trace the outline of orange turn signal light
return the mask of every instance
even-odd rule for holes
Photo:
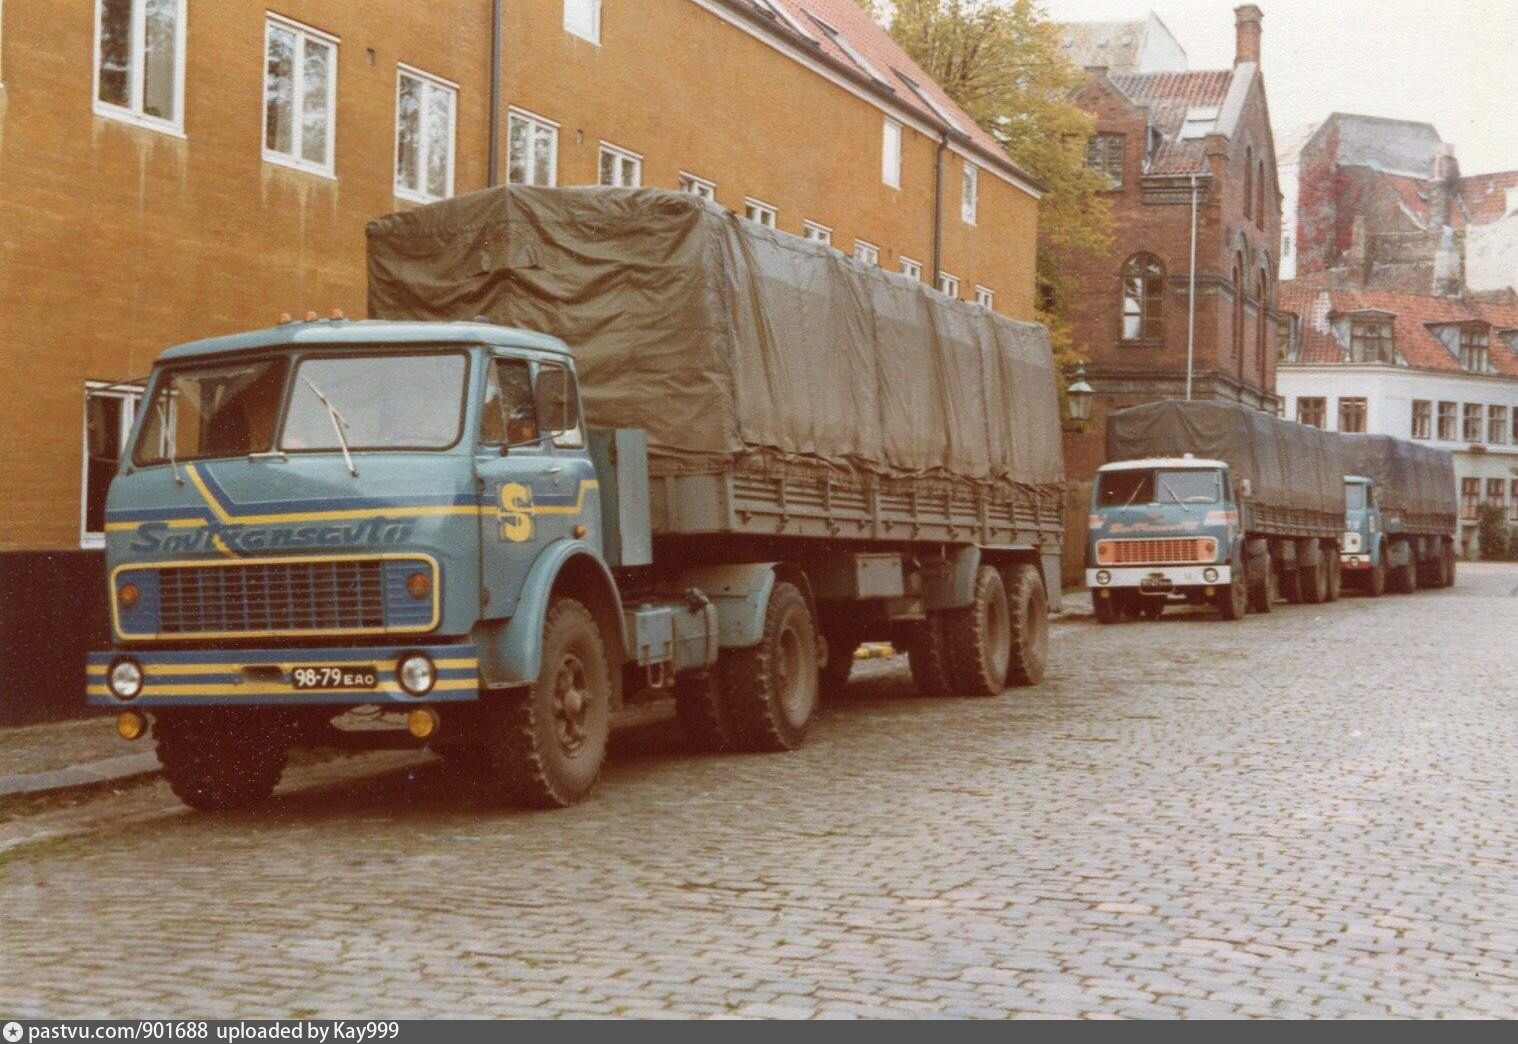
[[[140,588],[134,583],[129,582],[122,585],[118,591],[118,601],[121,607],[129,609],[134,607],[140,602]]]
[[[430,577],[427,573],[418,571],[409,575],[406,582],[407,593],[415,599],[422,600],[429,596],[432,590],[432,582]]]

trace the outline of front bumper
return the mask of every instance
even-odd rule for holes
[[[1086,570],[1086,587],[1093,589],[1130,588],[1151,588],[1157,593],[1185,588],[1225,585],[1231,582],[1231,566],[1224,564],[1218,565],[1109,567]]]
[[[354,648],[302,648],[271,650],[114,650],[88,653],[86,668],[86,694],[89,705],[118,708],[171,706],[413,704],[477,700],[480,686],[478,651],[473,644],[403,645]],[[295,689],[292,673],[297,667],[334,667],[349,672],[371,668],[377,676],[377,685],[324,689]],[[437,681],[428,693],[418,698],[403,690],[395,674],[398,657],[419,652],[431,657],[437,669]],[[130,699],[120,699],[109,691],[106,675],[112,663],[120,657],[134,658],[145,676],[140,694]]]
[[[1342,569],[1368,569],[1372,567],[1370,556],[1365,554],[1341,554],[1339,561]]]

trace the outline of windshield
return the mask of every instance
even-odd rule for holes
[[[337,413],[349,449],[444,449],[459,439],[462,418],[466,359],[463,354],[427,355],[308,357],[298,363],[280,445],[286,451],[341,449],[335,421],[322,396]]]
[[[139,465],[200,458],[242,455],[270,450],[275,429],[287,365],[285,358],[274,358],[227,365],[187,368],[170,372],[157,386],[145,418],[133,459]]]
[[[461,352],[402,355],[307,356],[294,362],[283,356],[227,364],[190,366],[173,369],[157,382],[132,458],[139,465],[280,451],[341,451],[338,425],[349,450],[445,449],[457,442],[461,433],[468,357]],[[279,411],[289,389],[282,431]]]
[[[1134,469],[1100,473],[1097,488],[1097,503],[1099,507],[1121,507],[1137,503],[1205,504],[1218,502],[1223,494],[1219,472],[1210,470]]]
[[[1365,486],[1360,483],[1345,483],[1345,493],[1346,505],[1349,510],[1362,510],[1365,506]]]

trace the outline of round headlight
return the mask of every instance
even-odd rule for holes
[[[144,679],[142,670],[134,660],[124,658],[115,662],[110,669],[108,677],[110,691],[119,699],[128,700],[137,696],[142,690]]]
[[[1218,570],[1210,567],[1203,570],[1203,577],[1205,582],[1210,584],[1216,582],[1219,576]]]
[[[140,600],[140,588],[134,583],[127,582],[118,589],[118,600],[121,607],[130,609],[136,606]]]
[[[409,595],[416,600],[426,599],[432,591],[432,583],[431,578],[426,572],[418,571],[410,574],[406,581],[406,588]]]
[[[397,679],[404,690],[414,696],[422,696],[431,691],[437,679],[436,668],[432,660],[424,654],[414,653],[403,656],[399,661],[397,667]]]
[[[1104,585],[1110,583],[1111,579],[1111,574],[1105,570],[1099,570],[1096,574],[1096,579],[1099,585]]]

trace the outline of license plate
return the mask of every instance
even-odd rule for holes
[[[378,685],[378,671],[372,667],[307,666],[294,668],[291,673],[293,688],[297,690],[324,690],[362,688],[373,689]]]
[[[1170,591],[1174,585],[1170,579],[1162,577],[1146,577],[1140,579],[1139,588],[1144,591]]]

